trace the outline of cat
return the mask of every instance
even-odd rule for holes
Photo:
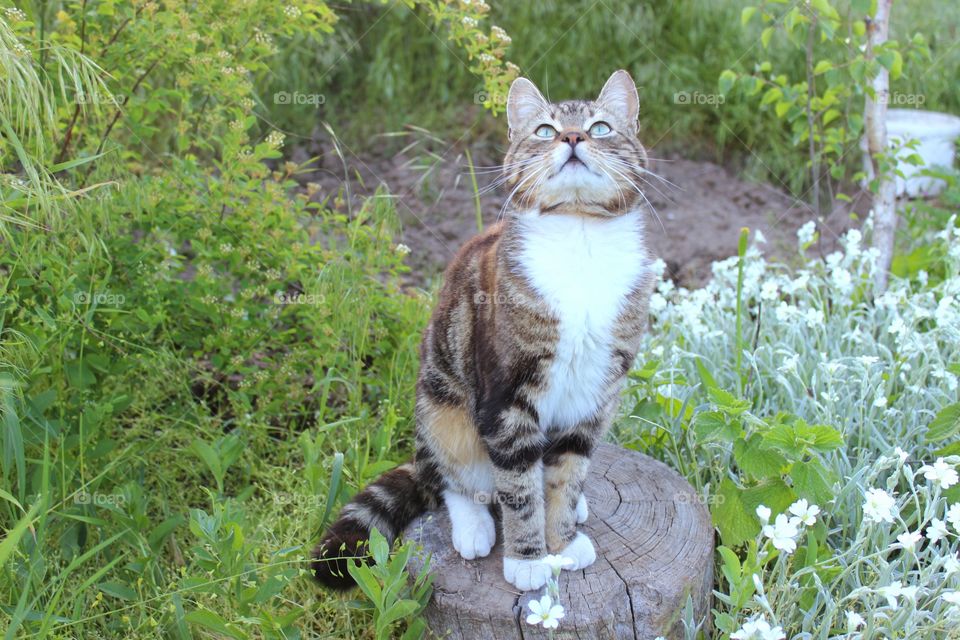
[[[582,491],[592,453],[617,412],[620,390],[638,351],[653,282],[652,258],[645,245],[643,194],[639,187],[648,159],[638,137],[638,92],[628,72],[619,69],[608,79],[597,99],[549,103],[531,81],[519,77],[510,86],[507,103],[509,149],[505,158],[503,179],[509,190],[505,218],[465,244],[446,270],[439,299],[421,343],[421,362],[416,391],[416,449],[414,461],[392,469],[359,493],[344,508],[313,553],[313,571],[319,582],[338,589],[353,586],[345,563],[365,555],[364,545],[373,526],[392,540],[418,515],[443,503],[450,514],[452,544],[465,560],[488,556],[496,541],[496,528],[490,503],[500,506],[503,536],[505,580],[522,591],[543,587],[551,571],[542,560],[549,552],[573,559],[566,569],[581,570],[596,560],[593,542],[576,527],[588,517],[588,507]]]

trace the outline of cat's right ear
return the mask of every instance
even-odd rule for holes
[[[534,84],[526,78],[520,77],[513,81],[509,90],[507,101],[508,138],[512,138],[513,132],[538,114],[548,109],[548,103]]]

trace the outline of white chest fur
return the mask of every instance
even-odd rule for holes
[[[643,229],[640,212],[632,212],[616,218],[602,220],[563,215],[541,215],[536,212],[521,214],[522,246],[521,265],[530,283],[543,297],[559,319],[560,336],[546,391],[538,406],[541,424],[545,429],[564,429],[594,415],[606,389],[612,366],[612,329],[627,297],[647,268],[646,257],[642,251]]]

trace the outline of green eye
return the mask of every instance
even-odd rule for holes
[[[608,134],[611,132],[611,128],[606,122],[600,121],[595,123],[590,127],[589,132],[591,136],[603,136]]]
[[[556,129],[550,125],[546,124],[542,124],[536,129],[535,134],[538,137],[547,139],[554,138],[557,133]]]

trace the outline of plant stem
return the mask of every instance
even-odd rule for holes
[[[749,236],[749,230],[746,226],[741,229],[738,245],[738,265],[737,288],[735,341],[736,359],[736,369],[738,377],[738,395],[742,396],[744,384],[742,370],[742,353],[743,349],[742,334],[742,298],[746,249]]]

